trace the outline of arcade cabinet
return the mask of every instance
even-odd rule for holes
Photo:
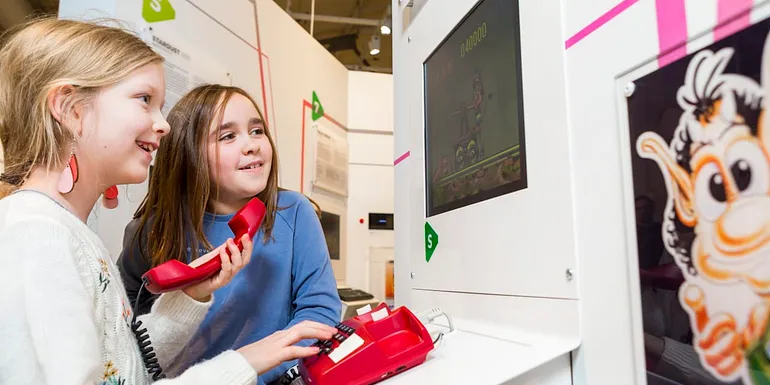
[[[562,8],[556,3],[499,0],[461,0],[449,2],[423,2],[414,18],[408,5],[401,4],[399,21],[407,26],[394,26],[394,73],[396,100],[395,154],[409,153],[409,158],[396,165],[395,218],[395,306],[403,305],[415,311],[437,307],[452,316],[455,330],[445,335],[423,364],[383,382],[387,384],[441,383],[501,384],[521,380],[535,372],[547,384],[571,384],[571,352],[579,346],[577,286],[572,274],[576,261],[573,240],[571,182],[564,82],[563,42],[561,38]],[[558,235],[558,240],[544,238],[548,234]]]

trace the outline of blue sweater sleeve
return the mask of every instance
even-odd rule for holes
[[[309,320],[333,326],[340,322],[341,305],[326,243],[321,225],[317,215],[309,201],[303,195],[297,200],[296,216],[294,222],[292,266],[292,303],[293,311],[291,320],[286,329],[304,321]],[[259,377],[269,382],[277,378],[298,362],[290,361],[282,364]],[[306,340],[299,343],[300,346],[310,346],[314,341]]]
[[[334,326],[340,321],[341,303],[337,290],[336,282],[331,265],[328,249],[318,216],[309,201],[304,197],[298,203],[296,214],[294,237],[293,241],[292,272],[292,293],[294,313],[292,319],[287,328],[305,320],[309,320]]]

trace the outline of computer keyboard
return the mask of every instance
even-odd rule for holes
[[[374,298],[373,295],[368,293],[361,290],[349,288],[339,288],[338,293],[341,300],[347,302],[353,302],[372,299]]]

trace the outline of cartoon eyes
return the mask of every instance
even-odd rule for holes
[[[770,191],[770,166],[766,157],[762,150],[754,142],[746,141],[740,141],[731,146],[727,153],[726,161],[738,192],[742,196],[758,196],[767,195]]]
[[[726,202],[726,192],[723,179],[721,174],[717,173],[713,174],[709,180],[709,192],[713,198],[718,202]]]
[[[710,162],[702,167],[697,177],[695,184],[695,203],[701,216],[708,221],[715,221],[724,211],[726,207],[726,191],[723,177],[716,163]]]
[[[739,191],[743,191],[747,190],[751,183],[752,174],[751,169],[747,161],[743,159],[739,159],[730,169]]]
[[[770,166],[767,159],[761,149],[754,143],[750,141],[740,141],[730,147],[724,160],[725,172],[714,162],[710,162],[702,167],[695,182],[695,202],[702,217],[710,221],[714,221],[726,210],[729,190],[735,194],[735,199],[740,199],[746,197],[767,195],[770,191]]]

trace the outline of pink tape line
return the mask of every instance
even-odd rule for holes
[[[397,165],[410,156],[410,151],[407,151],[396,159],[393,164],[395,166]]]
[[[718,0],[717,7],[718,27],[714,29],[714,41],[717,41],[751,25],[750,15],[750,11],[754,4],[754,0]]]
[[[660,68],[687,55],[687,49],[686,45],[687,37],[687,25],[685,4],[685,0],[656,0],[656,11],[657,17],[659,49],[660,53],[658,59]]]
[[[594,32],[608,22],[620,14],[632,5],[638,2],[640,0],[623,0],[617,5],[605,13],[588,25],[569,38],[565,42],[565,49],[568,49]]]

